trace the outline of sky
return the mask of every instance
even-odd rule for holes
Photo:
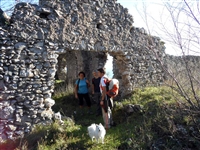
[[[167,2],[171,4],[173,6],[182,5],[182,0],[117,0],[117,3],[120,3],[123,7],[128,9],[129,13],[133,16],[134,21],[133,26],[141,28],[143,28],[149,33],[154,36],[160,37],[163,42],[164,40],[166,49],[165,50],[166,53],[172,55],[183,55],[182,51],[176,47],[170,42],[173,38],[172,36],[171,40],[169,34],[175,32],[172,21],[170,18],[169,13],[167,13],[166,8],[163,4],[163,2]],[[200,55],[199,48],[200,50],[200,48],[199,44],[195,45],[194,43],[187,43],[187,42],[183,40],[184,46],[186,47],[186,51],[184,51],[184,54],[189,55]],[[196,27],[197,30],[194,29],[193,33],[191,37],[191,41],[194,40],[198,39],[196,40],[198,41],[200,33],[200,30],[198,29],[200,24],[199,23]],[[16,4],[16,0],[0,0],[0,5],[8,6],[11,5]],[[179,20],[181,23],[186,22],[190,23],[193,22],[187,18],[189,17],[184,16],[182,12],[180,12],[179,16]],[[112,70],[112,57],[109,57],[107,62],[106,67],[108,70]],[[191,30],[187,30],[186,27],[182,24],[178,25],[183,31],[192,32]],[[188,34],[185,33],[187,32],[181,32],[183,39],[188,39]],[[192,7],[192,4],[196,4],[195,2],[199,0],[187,0],[187,1]],[[146,12],[147,16],[148,27],[145,20],[145,19],[144,12]],[[194,37],[197,36],[197,38],[196,39],[192,38]],[[188,48],[192,49],[194,50],[187,50]],[[36,0],[28,0],[31,1],[38,1]],[[198,13],[199,14],[195,16],[200,16],[198,11]],[[163,24],[165,28],[166,29],[163,29]],[[162,25],[158,24],[162,22]],[[169,32],[167,36],[166,32]],[[164,32],[163,31],[165,30],[168,30]],[[200,21],[200,18],[196,18],[199,19]],[[25,0],[20,0],[23,1]]]
[[[147,1],[143,0],[117,0],[117,2],[121,4],[123,7],[128,8],[129,12],[133,17],[134,21],[133,26],[141,28],[143,28],[147,31],[149,31],[145,22],[145,18],[143,16],[144,8],[146,5],[147,9],[147,10],[144,11],[148,11],[150,15],[154,17],[155,18],[160,18],[159,14],[160,14],[161,9],[163,9],[163,7],[162,5],[158,5],[158,1],[160,0],[157,0],[157,2],[152,0]],[[161,36],[160,32],[156,31],[156,27],[157,28],[154,23],[149,20],[148,21],[148,25],[150,29],[150,31],[152,35],[160,37],[162,40],[162,34]],[[165,52],[171,55],[179,55],[174,51],[170,50],[170,49],[167,45],[166,48]],[[143,6],[144,4],[145,6]]]
[[[183,54],[181,50],[175,46],[173,44],[172,40],[175,38],[170,34],[175,32],[175,31],[169,12],[163,4],[164,3],[168,2],[171,6],[177,7],[181,7],[181,9],[185,8],[183,1],[184,0],[117,0],[117,2],[121,4],[123,7],[128,8],[129,12],[133,17],[134,21],[133,26],[141,28],[143,28],[149,33],[154,36],[160,37],[163,42],[164,40],[166,49],[165,50],[166,53],[172,55],[181,55]],[[192,20],[187,16],[185,16],[184,11],[177,12],[173,11],[174,15],[176,15],[176,13],[179,13],[178,19],[177,19],[179,23],[178,27],[182,29],[181,34],[182,40],[184,39],[188,39],[188,35],[189,31],[191,36],[196,34],[197,38],[200,33],[194,33],[200,31],[199,29],[191,33],[191,30],[188,29],[188,24],[186,27],[186,23],[190,24],[194,21]],[[197,45],[193,42],[188,43],[188,41],[184,40],[186,41],[182,41],[185,45],[185,49],[184,54],[189,55],[200,55],[199,49],[200,47],[198,39],[197,41]],[[191,8],[195,13],[195,7],[197,3],[195,3],[199,0],[187,0],[188,4],[190,4]],[[144,12],[146,12],[147,16],[148,27],[147,27],[145,19]],[[199,24],[193,24],[195,25],[191,24],[196,27],[196,29],[199,28]],[[199,16],[199,13],[195,16]],[[198,3],[198,7],[200,7],[199,5]],[[200,21],[200,18],[196,18],[199,19]],[[192,42],[192,37],[191,40]]]
[[[183,0],[117,0],[117,3],[120,3],[123,7],[128,9],[129,13],[133,16],[133,20],[134,20],[133,26],[141,28],[143,28],[149,33],[154,36],[160,37],[163,42],[164,40],[165,44],[165,48],[166,46],[165,52],[170,55],[173,55],[178,56],[183,55],[183,53],[180,49],[173,45],[171,41],[172,41],[171,35],[169,35],[169,33],[174,33],[174,29],[172,20],[169,18],[171,18],[166,8],[163,4],[163,2],[168,2],[170,5],[175,6],[180,5],[181,7]],[[180,12],[178,20],[179,23],[180,21],[179,27],[184,31],[185,29],[185,32],[181,32],[182,36],[182,39],[188,39],[188,32],[189,32],[193,35],[187,28],[184,23],[190,22],[189,23],[189,24],[192,22],[188,17],[183,14],[185,13]],[[195,46],[194,45],[196,44],[192,43],[187,43],[189,42],[183,40],[183,44],[184,42],[187,47],[185,49],[184,54],[189,55],[200,55],[199,48],[200,50],[200,46],[199,44]],[[109,76],[113,76],[112,69],[112,57],[109,56],[105,67],[106,67],[109,72]],[[187,2],[191,5],[189,6],[194,6],[191,4],[196,4],[195,1],[197,0],[187,0]],[[149,16],[147,17],[148,27],[147,27],[144,15],[145,10]],[[197,28],[199,28],[199,24],[197,24]],[[188,48],[193,49],[191,50],[187,50]],[[165,26],[165,29],[163,29],[163,25]],[[199,30],[195,31],[193,32],[197,32],[199,31]],[[167,35],[166,32],[169,32]],[[199,34],[197,33],[197,37],[200,33]],[[161,23],[164,25],[159,24]],[[196,38],[199,39],[199,37]],[[198,44],[198,39],[197,42]]]
[[[159,23],[163,22],[162,23],[165,27],[169,27],[166,29],[171,33],[175,32],[173,27],[172,24],[174,24],[170,20],[169,14],[166,13],[166,7],[162,4],[167,2],[174,6],[177,4],[181,4],[180,2],[184,0],[117,0],[117,3],[120,3],[123,7],[128,9],[130,14],[133,16],[134,21],[133,26],[146,29],[147,32],[154,36],[160,37],[163,42],[164,40],[166,49],[165,50],[166,53],[172,55],[182,55],[182,51],[174,46],[170,41],[174,38],[171,38],[162,31],[167,30],[162,28],[164,27]],[[16,4],[16,0],[0,0],[0,5],[4,7],[5,10],[5,6],[8,7],[12,6]],[[200,55],[200,53],[198,52],[193,52],[192,50],[188,50],[184,52],[187,55]],[[146,25],[145,20],[144,13],[146,10],[148,26]],[[186,17],[184,16],[180,13],[180,17],[182,22],[184,22]],[[186,1],[190,4],[192,3],[197,4],[194,2],[199,0],[188,0]],[[31,1],[36,3],[39,1],[37,0],[17,0],[20,1]],[[194,46],[194,47],[198,47],[200,50],[200,48],[199,44]],[[195,45],[194,44],[193,42],[192,44],[190,44],[190,48],[192,47],[191,45]],[[188,36],[184,35],[184,38]],[[187,42],[183,41],[186,43],[189,45]]]

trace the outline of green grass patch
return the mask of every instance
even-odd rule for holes
[[[18,140],[13,143],[18,149],[22,149],[55,150],[61,149],[96,150],[103,149],[114,150],[118,149],[121,150],[134,149],[138,150],[149,149],[168,149],[177,150],[187,148],[194,149],[200,147],[200,142],[198,141],[199,131],[198,129],[199,119],[198,115],[192,115],[183,108],[178,106],[176,101],[172,95],[170,89],[166,87],[149,87],[135,89],[132,95],[125,99],[118,101],[115,100],[115,105],[113,111],[113,118],[117,125],[108,130],[105,137],[105,143],[103,144],[91,141],[87,132],[87,127],[93,123],[103,123],[103,120],[101,116],[97,117],[95,116],[96,106],[94,103],[91,110],[95,113],[91,115],[87,114],[87,108],[85,108],[85,113],[81,117],[79,113],[78,100],[75,99],[73,93],[66,93],[66,95],[62,97],[55,95],[54,96],[56,103],[53,109],[55,112],[60,111],[64,117],[64,125],[60,125],[56,122],[48,126],[39,125],[28,135],[23,138]],[[142,106],[142,111],[130,114],[126,114],[124,108],[127,104],[140,105]]]

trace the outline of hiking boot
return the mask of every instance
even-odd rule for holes
[[[104,125],[105,130],[107,130],[112,126],[109,125]]]

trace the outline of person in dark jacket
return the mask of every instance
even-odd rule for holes
[[[100,90],[100,85],[99,87],[100,83],[101,77],[98,76],[98,71],[93,71],[93,75],[94,77],[92,79],[92,94],[95,101],[97,105],[97,109],[96,116],[98,116],[102,115],[102,112],[100,104],[101,93]]]

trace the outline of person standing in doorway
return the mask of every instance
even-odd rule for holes
[[[98,72],[97,71],[93,71],[93,75],[94,77],[92,79],[92,94],[97,105],[97,111],[96,116],[98,116],[102,115],[102,112],[100,104],[101,93],[100,90],[100,85],[99,87],[100,83],[101,77],[98,76]]]
[[[106,73],[104,68],[100,68],[99,67],[98,72],[99,77],[101,77],[100,83],[101,99],[100,104],[102,108],[102,113],[104,122],[104,126],[106,129],[110,128],[113,122],[112,119],[112,113],[108,102],[108,98],[106,92],[107,90],[106,85],[108,81],[108,78],[105,73]]]
[[[79,79],[77,81],[76,79],[75,86],[75,98],[79,100],[79,104],[81,115],[83,115],[83,110],[84,102],[84,98],[88,108],[88,112],[89,114],[93,113],[91,111],[91,103],[89,95],[89,91],[88,88],[90,87],[90,83],[89,82],[85,77],[85,73],[82,71],[77,75],[79,75]]]

